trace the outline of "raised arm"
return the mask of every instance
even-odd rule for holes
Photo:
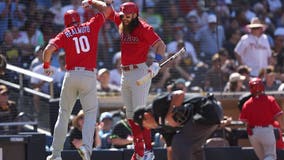
[[[99,10],[99,12],[103,13],[107,19],[114,11],[111,5],[113,2],[113,0],[105,0],[105,2],[98,0],[83,0],[82,2],[82,6],[85,8],[92,6],[91,5],[95,7],[95,8]]]

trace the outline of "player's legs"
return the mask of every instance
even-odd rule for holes
[[[84,72],[82,73],[81,74],[81,78],[84,77],[84,83],[79,83],[81,84],[79,92],[79,96],[83,111],[84,111],[84,122],[82,130],[82,138],[84,147],[85,147],[90,154],[91,156],[93,145],[93,139],[96,122],[96,118],[98,107],[97,91],[96,86],[96,75],[92,72]]]
[[[263,159],[264,155],[264,153],[263,148],[260,142],[259,141],[258,137],[254,134],[250,136],[248,136],[250,143],[253,148],[256,155],[259,159]]]
[[[76,90],[73,86],[72,77],[72,76],[67,72],[63,82],[63,84],[61,92],[61,98],[59,104],[60,108],[59,109],[58,118],[55,125],[53,139],[52,145],[53,149],[52,153],[53,157],[61,157],[61,152],[63,148],[65,139],[66,137],[68,127],[69,119],[71,113],[77,97]]]
[[[150,85],[151,85],[151,81],[149,81],[146,83],[140,86],[137,86],[135,82],[141,75],[146,75],[148,67],[147,66],[143,64],[144,65],[139,66],[140,68],[139,70],[135,70],[135,72],[133,72],[133,80],[130,84],[132,89],[132,95],[133,111],[137,108],[146,106],[149,93]],[[151,130],[147,129],[143,129],[145,130],[142,130],[142,136],[145,146],[145,151],[146,149],[145,156],[147,152],[147,157],[144,157],[145,158],[151,159],[154,158],[154,155],[152,151],[152,146],[151,141],[152,143],[151,134]]]
[[[132,101],[131,96],[132,94],[130,86],[128,84],[128,75],[131,73],[126,72],[122,72],[121,83],[121,94],[123,102],[126,107],[126,115],[127,119],[132,119],[133,114]]]
[[[255,144],[252,144],[257,155],[258,157],[259,155],[259,159],[270,160],[276,160],[276,140],[274,135],[273,128],[271,125],[270,127],[260,128],[254,128],[253,131],[253,136],[249,139]],[[256,140],[256,144],[255,142]]]
[[[144,85],[138,86],[136,84],[136,80],[147,73],[147,69],[148,67],[144,64],[140,64],[138,69],[133,70],[128,72],[123,72],[122,77],[122,96],[126,106],[126,115],[128,119],[128,121],[132,130],[134,142],[134,147],[135,153],[137,153],[138,154],[140,158],[142,158],[144,154],[144,141],[146,142],[148,147],[150,148],[151,144],[151,139],[149,139],[143,140],[143,136],[143,132],[140,127],[133,122],[133,116],[134,110],[138,107],[145,107],[151,82],[145,83]],[[145,137],[149,137],[151,138],[152,137],[147,135],[151,134],[149,130],[148,130],[144,132]],[[133,158],[136,159],[138,158]]]
[[[218,125],[203,125],[191,122],[193,120],[189,120],[184,126],[179,133],[174,136],[172,142],[172,159],[175,160],[195,160],[202,159],[202,146],[205,142],[208,137],[216,130],[217,126]]]

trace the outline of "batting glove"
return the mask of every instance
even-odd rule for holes
[[[92,0],[83,0],[82,2],[82,6],[83,8],[87,8],[90,7],[92,2],[90,1]]]
[[[50,76],[54,73],[53,69],[51,69],[50,64],[49,62],[44,62],[43,66],[44,72],[45,75]]]
[[[149,72],[153,73],[152,74],[152,77],[155,77],[158,73],[161,68],[160,67],[159,63],[155,62],[153,62],[151,66],[149,68]]]

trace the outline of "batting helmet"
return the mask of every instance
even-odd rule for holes
[[[80,21],[80,16],[78,12],[74,10],[68,10],[64,15],[64,21],[65,27],[68,27],[74,23],[79,23]]]
[[[264,92],[264,88],[265,88],[263,83],[261,79],[259,78],[252,78],[249,82],[249,86],[251,94],[253,95],[258,94]]]
[[[121,15],[126,14],[130,14],[137,13],[137,15],[139,10],[136,4],[132,2],[127,2],[120,5],[120,13]]]

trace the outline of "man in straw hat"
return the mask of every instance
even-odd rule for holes
[[[242,36],[240,40],[234,50],[235,52],[236,57],[238,61],[239,65],[246,65],[252,69],[251,72],[251,76],[256,77],[258,74],[261,68],[264,68],[268,66],[272,53],[270,47],[268,38],[266,34],[264,34],[265,28],[266,30],[266,25],[262,24],[262,23],[259,18],[255,17],[251,19],[251,23],[247,25],[248,33]]]

